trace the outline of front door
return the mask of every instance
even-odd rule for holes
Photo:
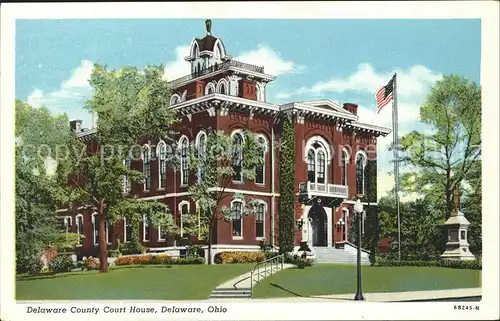
[[[314,246],[327,246],[327,217],[326,213],[324,209],[321,205],[313,205],[310,210],[308,216],[311,220],[312,244]]]

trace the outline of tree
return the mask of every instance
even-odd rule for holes
[[[481,91],[478,85],[456,75],[446,76],[435,84],[420,111],[421,122],[432,127],[432,133],[426,133],[414,131],[401,138],[400,148],[404,154],[401,158],[401,163],[409,167],[409,171],[402,175],[402,186],[405,191],[423,194],[433,203],[435,207],[441,209],[443,219],[447,219],[454,209],[452,197],[454,188],[467,179],[473,165],[480,158],[481,150]]]
[[[280,193],[278,205],[279,233],[278,237],[279,249],[281,253],[284,253],[293,251],[295,240],[295,185],[295,146],[294,125],[292,120],[285,116],[280,120],[281,132],[281,138],[279,158]]]
[[[477,160],[472,166],[468,174],[466,179],[469,184],[468,188],[465,189],[464,197],[462,199],[462,211],[471,224],[468,231],[468,240],[471,252],[477,255],[482,255],[482,189],[481,160]]]
[[[146,152],[137,143],[156,140],[172,141],[170,136],[172,127],[177,121],[174,111],[168,108],[170,97],[170,90],[163,76],[163,66],[149,66],[140,71],[133,67],[126,67],[116,70],[108,70],[106,66],[95,64],[89,83],[95,91],[84,107],[89,111],[98,116],[95,140],[99,145],[99,153],[75,160],[73,167],[66,170],[67,177],[74,183],[67,190],[68,199],[88,206],[98,212],[99,228],[100,272],[107,272],[107,243],[105,237],[105,221],[113,222],[124,217],[135,226],[144,216],[150,224],[167,229],[172,229],[172,218],[168,206],[159,202],[143,202],[123,192],[124,177],[133,184],[144,183],[144,175],[136,170],[128,168],[124,164],[127,157],[136,160],[140,159],[141,153]],[[83,173],[83,179],[77,180],[73,173]]]
[[[212,244],[214,240],[214,233],[218,221],[223,220],[229,221],[235,218],[255,214],[257,202],[251,198],[235,193],[228,193],[226,190],[236,177],[241,181],[255,179],[256,167],[263,163],[262,155],[264,147],[259,141],[256,135],[248,131],[242,131],[232,137],[219,130],[206,129],[204,143],[192,146],[189,153],[181,150],[177,154],[181,163],[184,157],[189,157],[188,172],[197,177],[197,182],[189,187],[190,198],[196,203],[197,213],[180,218],[187,223],[185,229],[187,234],[197,234],[199,239],[205,238],[208,248],[208,263],[211,264]],[[242,207],[221,206],[229,198],[242,201]]]
[[[30,261],[38,261],[42,251],[52,246],[62,247],[61,239],[63,235],[62,222],[56,214],[56,206],[59,199],[56,186],[57,174],[53,169],[54,163],[59,157],[58,152],[61,146],[66,146],[72,138],[69,131],[69,125],[66,115],[53,116],[46,107],[34,108],[17,99],[15,103],[16,111],[16,123],[15,132],[16,140],[15,149],[16,183],[15,187],[16,203],[15,221],[16,231],[16,271],[21,272],[27,271]],[[59,162],[63,164],[65,159],[61,158]]]

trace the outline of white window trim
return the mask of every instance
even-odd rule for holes
[[[142,219],[143,235],[143,242],[150,242],[150,239],[146,239],[146,226],[150,227],[148,221],[147,223],[147,219],[145,215],[143,213]]]
[[[206,131],[200,130],[202,131],[199,131],[195,139],[195,145],[199,151],[199,143],[202,136],[205,136],[205,158],[206,156],[206,150],[207,140],[207,136],[205,132]],[[198,175],[197,180],[199,184],[201,182],[200,175],[200,171],[198,168]]]
[[[173,94],[171,97],[170,102],[170,106],[172,106],[180,103],[181,102],[182,102],[181,96],[180,96],[177,94]]]
[[[344,226],[344,240],[347,241],[348,239],[348,223],[349,213],[349,209],[345,207],[343,207],[342,210],[342,217],[345,217]]]
[[[64,219],[65,231],[66,233],[70,233],[71,232],[72,222],[72,217],[70,216],[65,216]],[[67,225],[67,219],[69,219],[69,223]]]
[[[358,155],[361,155],[362,157],[362,167],[363,171],[362,188],[362,192],[361,194],[365,195],[365,177],[366,173],[365,170],[367,162],[367,155],[365,151],[361,150],[359,150],[355,155],[354,162],[355,160],[356,176],[356,188],[357,186],[357,167]]]
[[[143,175],[146,176],[146,173],[145,168],[146,170],[145,164],[144,153],[147,149],[149,164],[149,171],[150,189],[151,187],[151,148],[148,144],[144,144],[141,153],[141,158],[143,162]],[[143,191],[148,192],[151,190],[149,189],[147,189],[146,186],[146,179],[143,184]]]
[[[328,184],[329,181],[328,176],[328,164],[329,166],[328,154],[325,148],[322,146],[316,149],[311,146],[307,151],[306,156],[306,162],[309,166],[309,159],[307,155],[311,149],[314,153],[314,158],[315,164],[314,168],[315,176],[315,184],[319,184],[324,185]],[[320,167],[319,160],[319,153],[320,151],[324,153],[325,157],[325,171],[324,175],[325,181],[324,183],[319,183],[318,181],[319,165]]]
[[[182,143],[184,139],[187,141],[188,149],[188,156],[187,154],[188,160],[188,168],[187,168],[189,171],[189,140],[186,135],[182,135],[178,142],[178,148],[180,152],[180,159],[181,157],[180,166],[180,187],[184,187],[188,186],[189,182],[188,180],[188,183],[184,183],[184,171],[182,159]]]
[[[213,82],[209,82],[205,87],[205,95],[213,94],[216,93],[216,87],[214,83]],[[209,93],[210,89],[214,90],[213,91],[212,93]],[[202,68],[203,70],[203,65]]]
[[[267,215],[266,214],[268,210],[268,206],[266,202],[263,200],[259,200],[261,199],[257,200],[256,201],[257,205],[264,205],[263,220],[263,233],[264,235],[260,237],[255,234],[255,239],[258,240],[264,240],[266,235],[266,219]],[[255,217],[256,219],[257,222],[257,213]]]
[[[321,136],[317,135],[312,137],[307,141],[304,151],[305,152],[304,157],[304,159],[307,163],[308,159],[308,151],[311,149],[316,150],[312,147],[315,143],[319,143],[325,152],[326,154],[326,165],[329,166],[332,158],[332,154],[331,145]]]
[[[129,194],[131,190],[131,183],[125,174],[124,176],[123,174],[123,193],[125,194]],[[123,160],[123,165],[128,169],[130,169],[130,166],[127,166],[127,160],[132,161],[128,158],[130,157],[128,155],[127,158]]]
[[[348,185],[348,165],[350,162],[350,154],[348,150],[344,147],[341,152],[341,161],[340,165],[342,166],[342,161],[343,153],[346,153],[345,162],[344,172],[346,185]],[[341,179],[341,183],[343,179],[343,177],[342,176]]]
[[[84,219],[82,214],[77,214],[75,218],[76,227],[76,231],[78,235],[84,235]],[[79,216],[80,218],[81,216],[82,224],[82,231],[80,231],[78,221]],[[77,246],[82,247],[80,246],[84,246],[83,245],[79,237]]]
[[[111,225],[111,223],[107,221],[105,221],[105,229],[106,237],[106,241],[108,245],[111,244],[112,244],[112,239],[109,239],[109,225]]]
[[[178,209],[180,225],[180,237],[183,237],[184,233],[183,227],[182,208],[183,206],[187,204],[188,214],[190,213],[190,202],[186,200],[182,200],[178,205]]]
[[[264,139],[265,147],[265,149],[263,155],[264,161],[262,165],[263,167],[263,182],[261,183],[257,183],[256,179],[254,180],[255,184],[261,186],[265,186],[266,184],[266,174],[265,176],[266,168],[266,160],[268,153],[269,147],[269,142],[264,134],[258,134],[257,137],[257,139],[262,138]]]
[[[187,98],[187,90],[184,90],[184,91],[181,97],[181,102],[185,102]]]
[[[221,94],[221,90],[223,86],[225,90],[225,95],[228,95],[229,85],[229,84],[227,80],[228,79],[222,78],[218,81],[217,85],[215,89],[215,93]]]
[[[245,138],[243,134],[243,130],[239,129],[235,129],[231,134],[231,140],[237,134],[239,134],[241,136],[242,140],[242,146],[244,145],[245,139]],[[244,184],[244,182],[243,171],[241,171],[241,180],[236,180],[232,179],[232,183],[239,184]],[[244,154],[242,158],[243,158],[241,163],[243,164],[244,160]],[[232,145],[232,140],[231,143]]]
[[[244,224],[243,220],[243,216],[242,214],[240,219],[241,223],[241,235],[239,236],[234,236],[233,233],[233,218],[231,218],[231,226],[230,224],[231,230],[231,235],[233,240],[243,240],[243,236],[244,228],[243,224]],[[236,200],[232,200],[230,204],[230,209],[232,210],[234,201],[235,202],[239,202],[242,204],[241,207],[242,212],[243,212],[245,205],[245,204],[244,200],[240,199],[234,199]]]
[[[126,243],[132,241],[127,239],[127,221],[125,217],[123,218],[124,228],[124,235],[123,239],[124,241],[122,242]],[[133,226],[132,227],[133,229]]]
[[[161,187],[161,149],[163,148],[165,149],[165,153],[166,155],[167,148],[166,143],[162,140],[161,139],[157,145],[156,151],[158,162],[157,160],[158,170],[158,190],[165,190],[166,186],[165,187]],[[165,160],[165,179],[166,177],[166,158]]]
[[[98,245],[99,244],[99,240],[98,238],[96,243],[96,220],[95,218],[98,214],[99,213],[95,212],[91,214],[91,218],[93,230],[92,233],[93,238],[92,241],[94,245]],[[97,229],[99,228],[97,225]]]

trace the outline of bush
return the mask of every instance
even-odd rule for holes
[[[266,260],[274,257],[280,255],[278,254],[280,253],[276,252],[265,251],[264,253],[263,251]]]
[[[302,269],[308,266],[312,266],[314,262],[314,260],[312,259],[302,258],[298,258],[293,264],[297,266],[297,267]]]
[[[168,254],[159,254],[161,255],[157,255],[153,257],[154,264],[170,264],[168,263],[172,260],[171,259]]]
[[[163,265],[178,264],[205,264],[205,259],[201,257],[172,258],[171,258],[166,254],[161,254],[155,256],[151,255],[133,256],[124,256],[120,257],[115,261],[115,265],[136,265],[159,264]]]
[[[186,247],[186,256],[188,257],[192,257],[196,258],[202,256],[203,249],[202,248],[200,245],[191,245]]]
[[[205,264],[205,258],[201,257],[188,257],[184,258],[173,258],[169,260],[169,264],[177,264],[181,265],[196,264]]]
[[[26,265],[26,267],[28,274],[35,275],[36,275],[40,274],[43,269],[43,263],[40,259],[39,257],[35,256],[32,257],[26,260],[27,267]]]
[[[409,267],[407,266],[424,267],[444,267],[448,268],[469,269],[482,270],[482,263],[477,260],[470,261],[448,260],[442,260],[442,259],[430,261],[404,261],[386,260],[382,258],[377,258],[377,266],[402,266]]]
[[[99,270],[100,268],[100,262],[99,258],[97,258],[91,257],[83,261],[83,265],[85,269],[90,270]]]
[[[222,252],[215,255],[214,263],[218,264],[222,264],[243,263],[254,263],[264,261],[266,257],[263,252],[252,252],[237,251],[233,252]]]
[[[71,255],[65,254],[60,254],[53,258],[53,259],[50,264],[50,269],[55,272],[67,272],[74,268],[74,264]]]

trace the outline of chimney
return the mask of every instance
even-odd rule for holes
[[[70,121],[70,129],[75,132],[77,132],[77,133],[82,131],[82,120],[74,120]]]
[[[344,103],[343,106],[344,109],[356,115],[357,115],[357,113],[358,105],[353,103]]]

